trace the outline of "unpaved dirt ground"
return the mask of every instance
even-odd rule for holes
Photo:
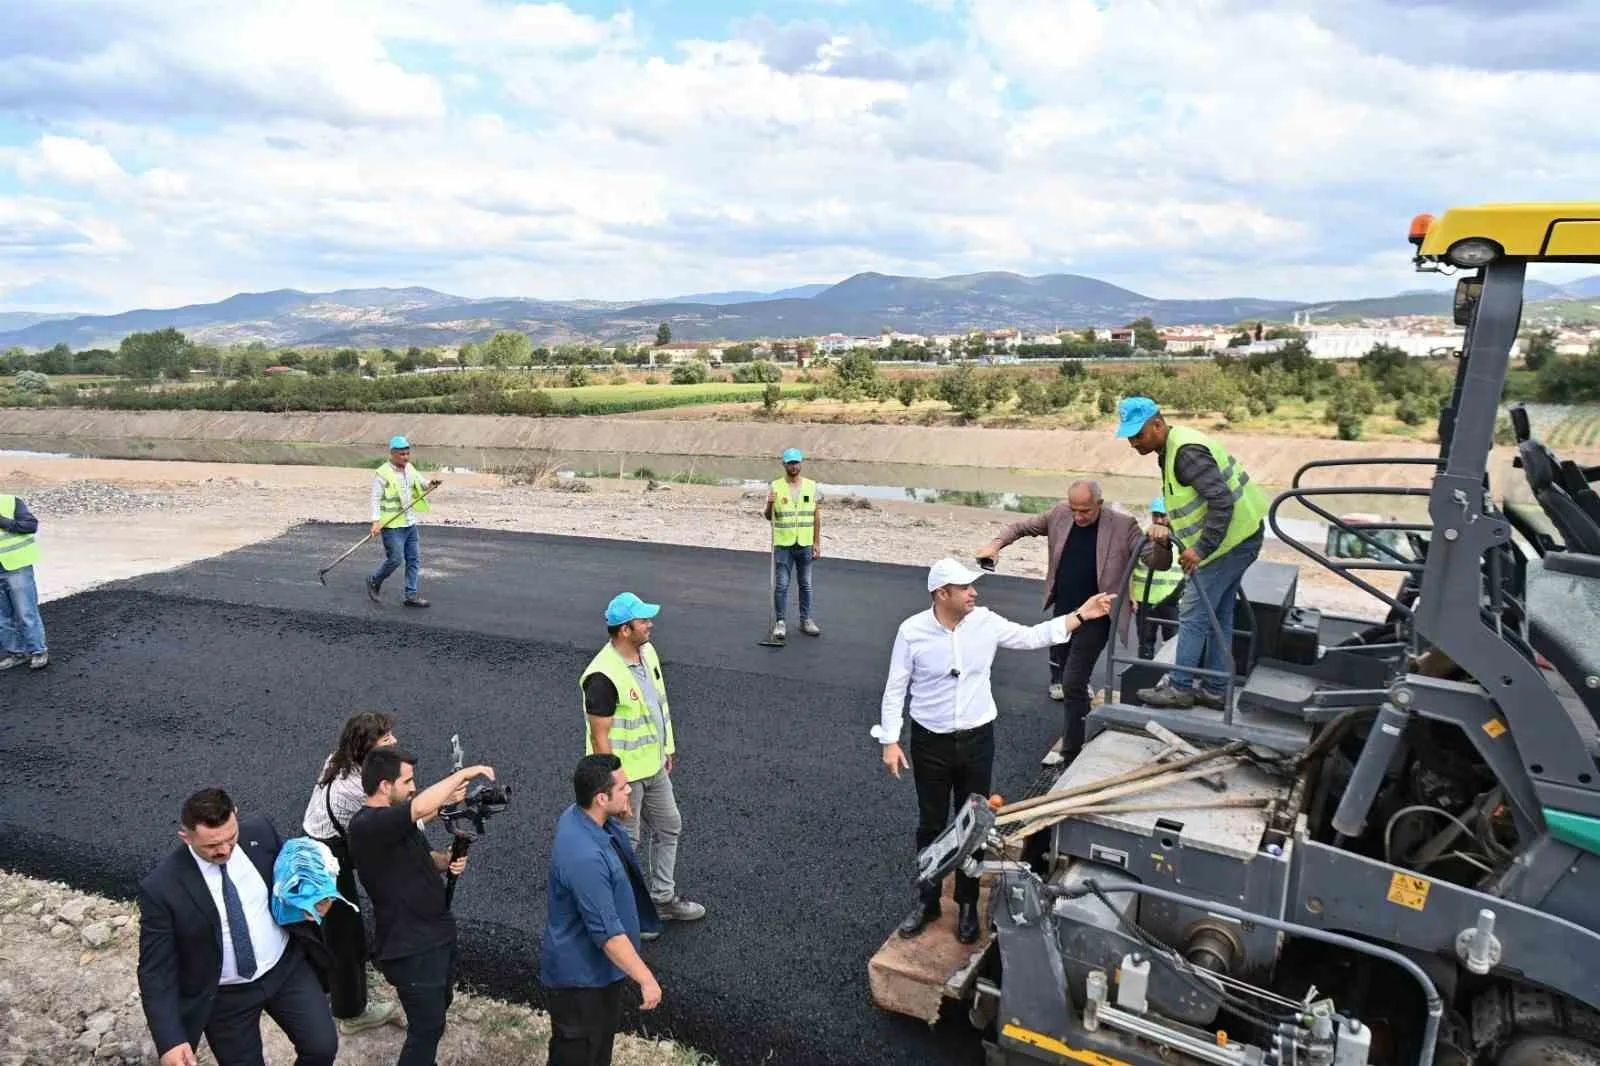
[[[23,496],[40,518],[45,558],[38,570],[42,596],[47,602],[116,579],[177,567],[270,537],[304,521],[366,522],[369,475],[359,469],[62,459],[8,459],[0,467],[0,490]],[[137,915],[130,905],[82,895],[69,888],[0,872],[0,1066],[87,1062],[156,1062],[136,998]],[[728,488],[598,480],[533,487],[483,475],[452,475],[433,498],[435,523],[763,551],[768,537],[759,495]],[[824,508],[824,564],[827,557],[921,564],[945,554],[968,556],[1014,516],[970,508],[892,501],[850,506],[838,500]],[[537,1011],[496,1001],[460,996],[439,1062],[484,1066],[543,1061],[549,1023]],[[1340,613],[1381,617],[1381,607],[1338,578],[1303,567],[1300,601]],[[687,1048],[620,1037],[617,1062],[626,1066],[685,1066],[704,1061]],[[402,1036],[395,1028],[341,1038],[340,1064],[392,1063]],[[1044,541],[1035,537],[1012,546],[1000,562],[1003,573],[1044,576]],[[269,1063],[289,1063],[293,1057],[277,1028],[268,1022]],[[1269,542],[1267,558],[1300,561],[1286,547]],[[347,566],[369,566],[376,550],[370,546]],[[332,561],[306,559],[308,574]]]

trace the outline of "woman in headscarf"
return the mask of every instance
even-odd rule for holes
[[[376,746],[396,744],[392,715],[377,711],[360,711],[345,723],[336,749],[327,757],[303,818],[304,833],[327,846],[340,866],[336,884],[340,896],[356,905],[348,908],[335,906],[325,914],[325,937],[335,960],[327,975],[332,1012],[342,1033],[354,1033],[398,1019],[396,1004],[390,1001],[368,1001],[366,928],[359,909],[355,874],[346,844],[345,831],[351,817],[367,800],[362,785],[362,765],[368,753]]]

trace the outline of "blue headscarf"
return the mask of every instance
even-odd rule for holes
[[[339,894],[336,883],[339,867],[338,861],[326,845],[310,837],[304,836],[289,839],[281,849],[274,865],[274,877],[270,906],[274,920],[281,926],[308,920],[321,924],[322,916],[316,909],[317,904],[330,898],[353,907],[357,906]]]

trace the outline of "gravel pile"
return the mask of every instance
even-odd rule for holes
[[[178,495],[167,492],[136,492],[105,482],[82,480],[27,491],[23,498],[30,510],[43,519],[98,514],[117,514],[175,508],[183,502]]]

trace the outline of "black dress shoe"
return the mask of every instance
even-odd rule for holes
[[[978,907],[976,903],[960,903],[958,907],[957,940],[964,944],[972,944],[978,939],[979,933]]]
[[[942,912],[939,904],[935,903],[931,905],[919,904],[898,926],[898,934],[903,938],[912,938],[917,936],[924,930],[926,926],[940,917]]]

